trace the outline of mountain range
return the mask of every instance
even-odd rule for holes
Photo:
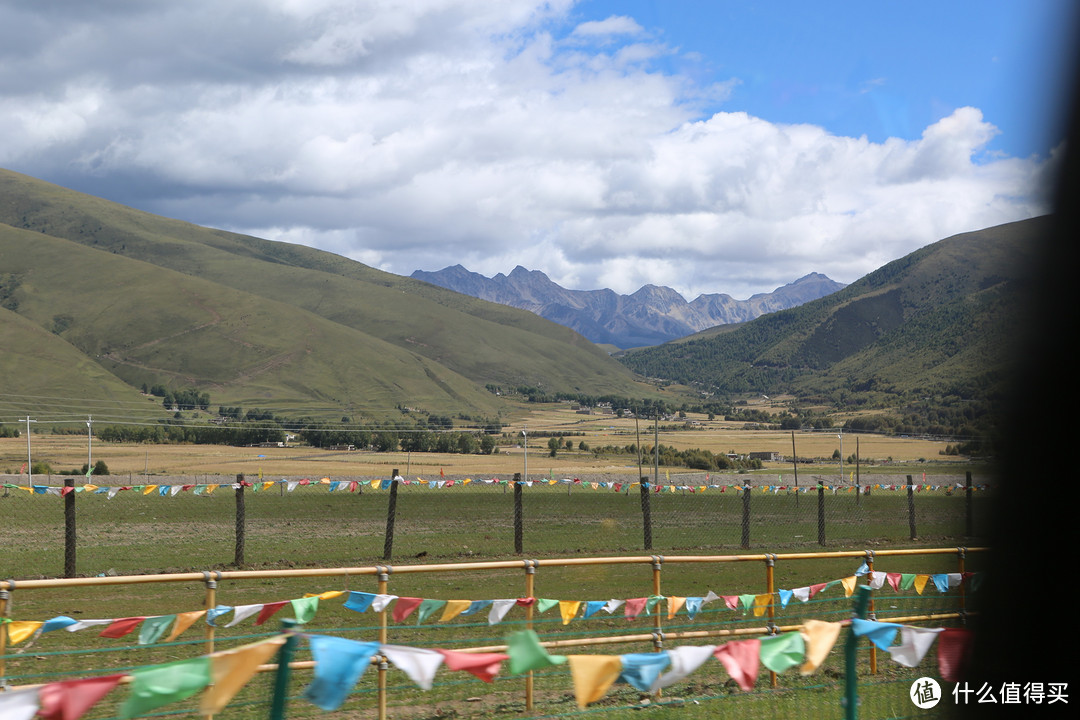
[[[611,289],[572,290],[561,287],[542,272],[517,266],[507,275],[500,273],[490,278],[456,265],[435,272],[415,271],[410,277],[478,298],[530,311],[547,319],[573,329],[595,343],[623,349],[660,344],[719,325],[744,322],[768,313],[797,306],[841,289],[845,286],[817,273],[812,273],[770,293],[758,294],[740,302],[725,294],[703,294],[689,303],[673,288],[649,284],[630,295],[617,294]]]
[[[846,410],[892,407],[923,418],[920,427],[977,425],[1012,372],[1013,339],[1026,321],[1020,311],[1033,286],[1025,267],[1051,219],[1037,218],[946,238],[888,264],[835,293],[740,323],[721,325],[677,341],[630,351],[618,361],[575,331],[528,311],[471,297],[420,280],[397,276],[312,248],[215,230],[152,215],[0,169],[0,422],[28,416],[109,421],[109,415],[163,417],[164,409],[138,390],[145,385],[209,392],[211,404],[269,409],[286,416],[400,418],[403,411],[490,419],[509,407],[493,390],[529,388],[544,396],[583,395],[658,399],[661,392],[640,377],[693,387],[701,401],[731,403],[739,393],[794,394],[801,401]],[[670,289],[646,288],[636,294],[691,306]],[[543,287],[554,284],[541,274],[520,269],[510,274]],[[661,394],[668,403],[690,402],[690,396],[671,386]],[[617,305],[620,297],[610,291],[595,291]],[[813,276],[788,288],[823,282]]]

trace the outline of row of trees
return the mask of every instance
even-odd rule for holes
[[[162,398],[162,404],[166,409],[191,410],[199,409],[209,411],[210,401],[210,395],[193,388],[171,390],[159,384],[148,387],[144,382],[142,389],[143,393]]]

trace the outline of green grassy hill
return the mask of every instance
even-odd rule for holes
[[[320,250],[203,228],[145,213],[0,169],[0,305],[59,338],[129,385],[154,384],[210,390],[213,403],[284,407],[350,408],[379,414],[402,404],[431,411],[494,414],[500,401],[482,388],[486,384],[540,386],[554,391],[641,394],[628,371],[579,335],[527,312],[481,301],[404,277],[395,276]],[[17,392],[24,381],[10,375],[0,379],[4,393]],[[37,382],[48,383],[51,372],[42,365]],[[11,312],[0,319],[6,328]]]
[[[799,396],[820,395],[834,401],[886,405],[932,395],[979,401],[996,392],[1011,363],[1011,339],[1020,320],[1019,309],[1025,296],[1025,275],[1034,239],[1047,230],[1049,218],[1038,218],[947,238],[890,263],[837,293],[799,307],[764,316],[742,325],[711,330],[674,343],[627,353],[622,362],[643,375],[685,383],[720,393],[793,393]]]

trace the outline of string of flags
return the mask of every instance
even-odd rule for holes
[[[63,496],[73,493],[103,495],[110,499],[122,492],[133,492],[141,495],[174,496],[186,491],[201,496],[211,496],[219,489],[251,488],[253,492],[268,491],[276,487],[292,494],[298,487],[326,487],[328,492],[356,492],[365,488],[371,490],[389,490],[395,481],[405,486],[425,487],[432,490],[467,487],[471,484],[536,487],[562,485],[576,486],[597,491],[603,490],[617,493],[639,488],[642,484],[652,493],[703,493],[710,491],[739,493],[745,486],[734,484],[712,484],[706,474],[706,482],[699,484],[662,484],[614,481],[584,481],[577,478],[547,479],[518,481],[495,478],[473,480],[472,478],[427,480],[419,477],[411,480],[398,476],[393,478],[354,480],[333,480],[329,477],[315,478],[245,481],[230,483],[146,484],[123,486],[101,486],[91,483],[68,487],[64,486],[3,484],[4,489],[25,491],[29,494]],[[774,484],[755,486],[752,491],[764,494],[804,494],[816,492],[817,486],[792,486],[779,481]],[[960,483],[932,484],[924,482],[910,485],[915,492],[943,492],[948,495],[967,489]],[[907,491],[909,485],[876,483],[860,486],[877,491]],[[858,488],[854,485],[827,484],[822,486],[833,495],[855,493]],[[983,491],[990,489],[988,484],[972,485],[972,490]]]
[[[717,594],[711,590],[704,596],[651,596],[625,599],[571,600],[529,597],[480,600],[454,599],[447,600],[353,591],[328,591],[290,600],[232,606],[221,604],[213,608],[165,615],[79,620],[62,615],[43,621],[2,619],[10,646],[37,640],[42,634],[61,629],[71,632],[100,627],[99,637],[119,639],[138,631],[137,644],[144,645],[174,641],[201,618],[209,626],[231,628],[250,618],[259,627],[285,607],[289,607],[298,623],[305,624],[314,619],[322,601],[345,596],[344,607],[355,612],[390,611],[393,621],[400,626],[415,613],[417,626],[437,615],[437,623],[485,613],[489,626],[501,623],[513,608],[533,606],[540,615],[557,607],[563,626],[578,618],[587,619],[601,612],[613,615],[621,608],[623,617],[629,621],[658,612],[661,603],[666,603],[667,619],[672,620],[682,611],[691,621],[710,602],[722,601],[727,609],[762,618],[770,606],[786,609],[793,598],[805,603],[824,591],[840,586],[848,598],[854,593],[859,577],[867,575],[871,589],[880,590],[887,584],[895,592],[914,590],[920,595],[930,585],[943,594],[967,582],[973,591],[981,581],[981,573],[946,573],[926,574],[871,571],[864,562],[852,576],[792,589],[780,589],[773,593]]]
[[[961,678],[972,641],[971,631],[963,628],[927,628],[856,619],[837,622],[808,620],[796,631],[716,645],[682,646],[656,652],[613,655],[550,655],[533,630],[521,630],[507,636],[505,653],[476,653],[438,648],[423,648],[358,641],[336,636],[296,633],[307,641],[314,661],[313,677],[302,696],[326,712],[341,707],[376,656],[385,658],[424,691],[432,689],[438,669],[467,672],[489,684],[501,671],[503,662],[508,661],[511,676],[565,664],[569,669],[577,703],[581,709],[603,697],[615,683],[627,683],[642,692],[654,693],[687,678],[714,657],[744,692],[753,690],[761,667],[779,674],[797,666],[802,675],[810,675],[823,664],[845,625],[889,653],[894,661],[909,668],[920,664],[936,639],[939,671],[948,682]],[[0,695],[0,717],[12,720],[53,719],[78,720],[122,682],[128,686],[128,693],[120,707],[119,718],[133,718],[201,693],[199,709],[202,714],[218,714],[287,640],[290,634],[281,634],[268,639],[191,659],[138,668],[127,674],[116,674],[13,689]],[[901,635],[900,645],[891,645],[897,633]]]

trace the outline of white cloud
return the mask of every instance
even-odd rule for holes
[[[611,16],[601,21],[589,21],[578,24],[570,34],[574,37],[585,37],[592,38],[619,35],[641,35],[645,30],[634,19],[626,16]]]
[[[813,125],[775,124],[735,110],[700,116],[697,103],[732,97],[738,78],[703,85],[651,67],[654,58],[670,53],[629,16],[579,23],[566,36],[572,2],[454,0],[365,2],[246,2],[156,3],[40,17],[27,8],[0,12],[0,84],[0,164],[108,196],[161,214],[327,249],[401,274],[459,263],[489,275],[523,264],[569,286],[634,292],[642,283],[669,284],[690,298],[703,291],[745,296],[779,286],[813,270],[848,282],[911,250],[951,234],[1045,212],[1040,185],[1047,161],[983,156],[996,130],[977,108],[956,108],[913,140],[839,137]],[[4,21],[17,22],[34,41],[22,44]]]

